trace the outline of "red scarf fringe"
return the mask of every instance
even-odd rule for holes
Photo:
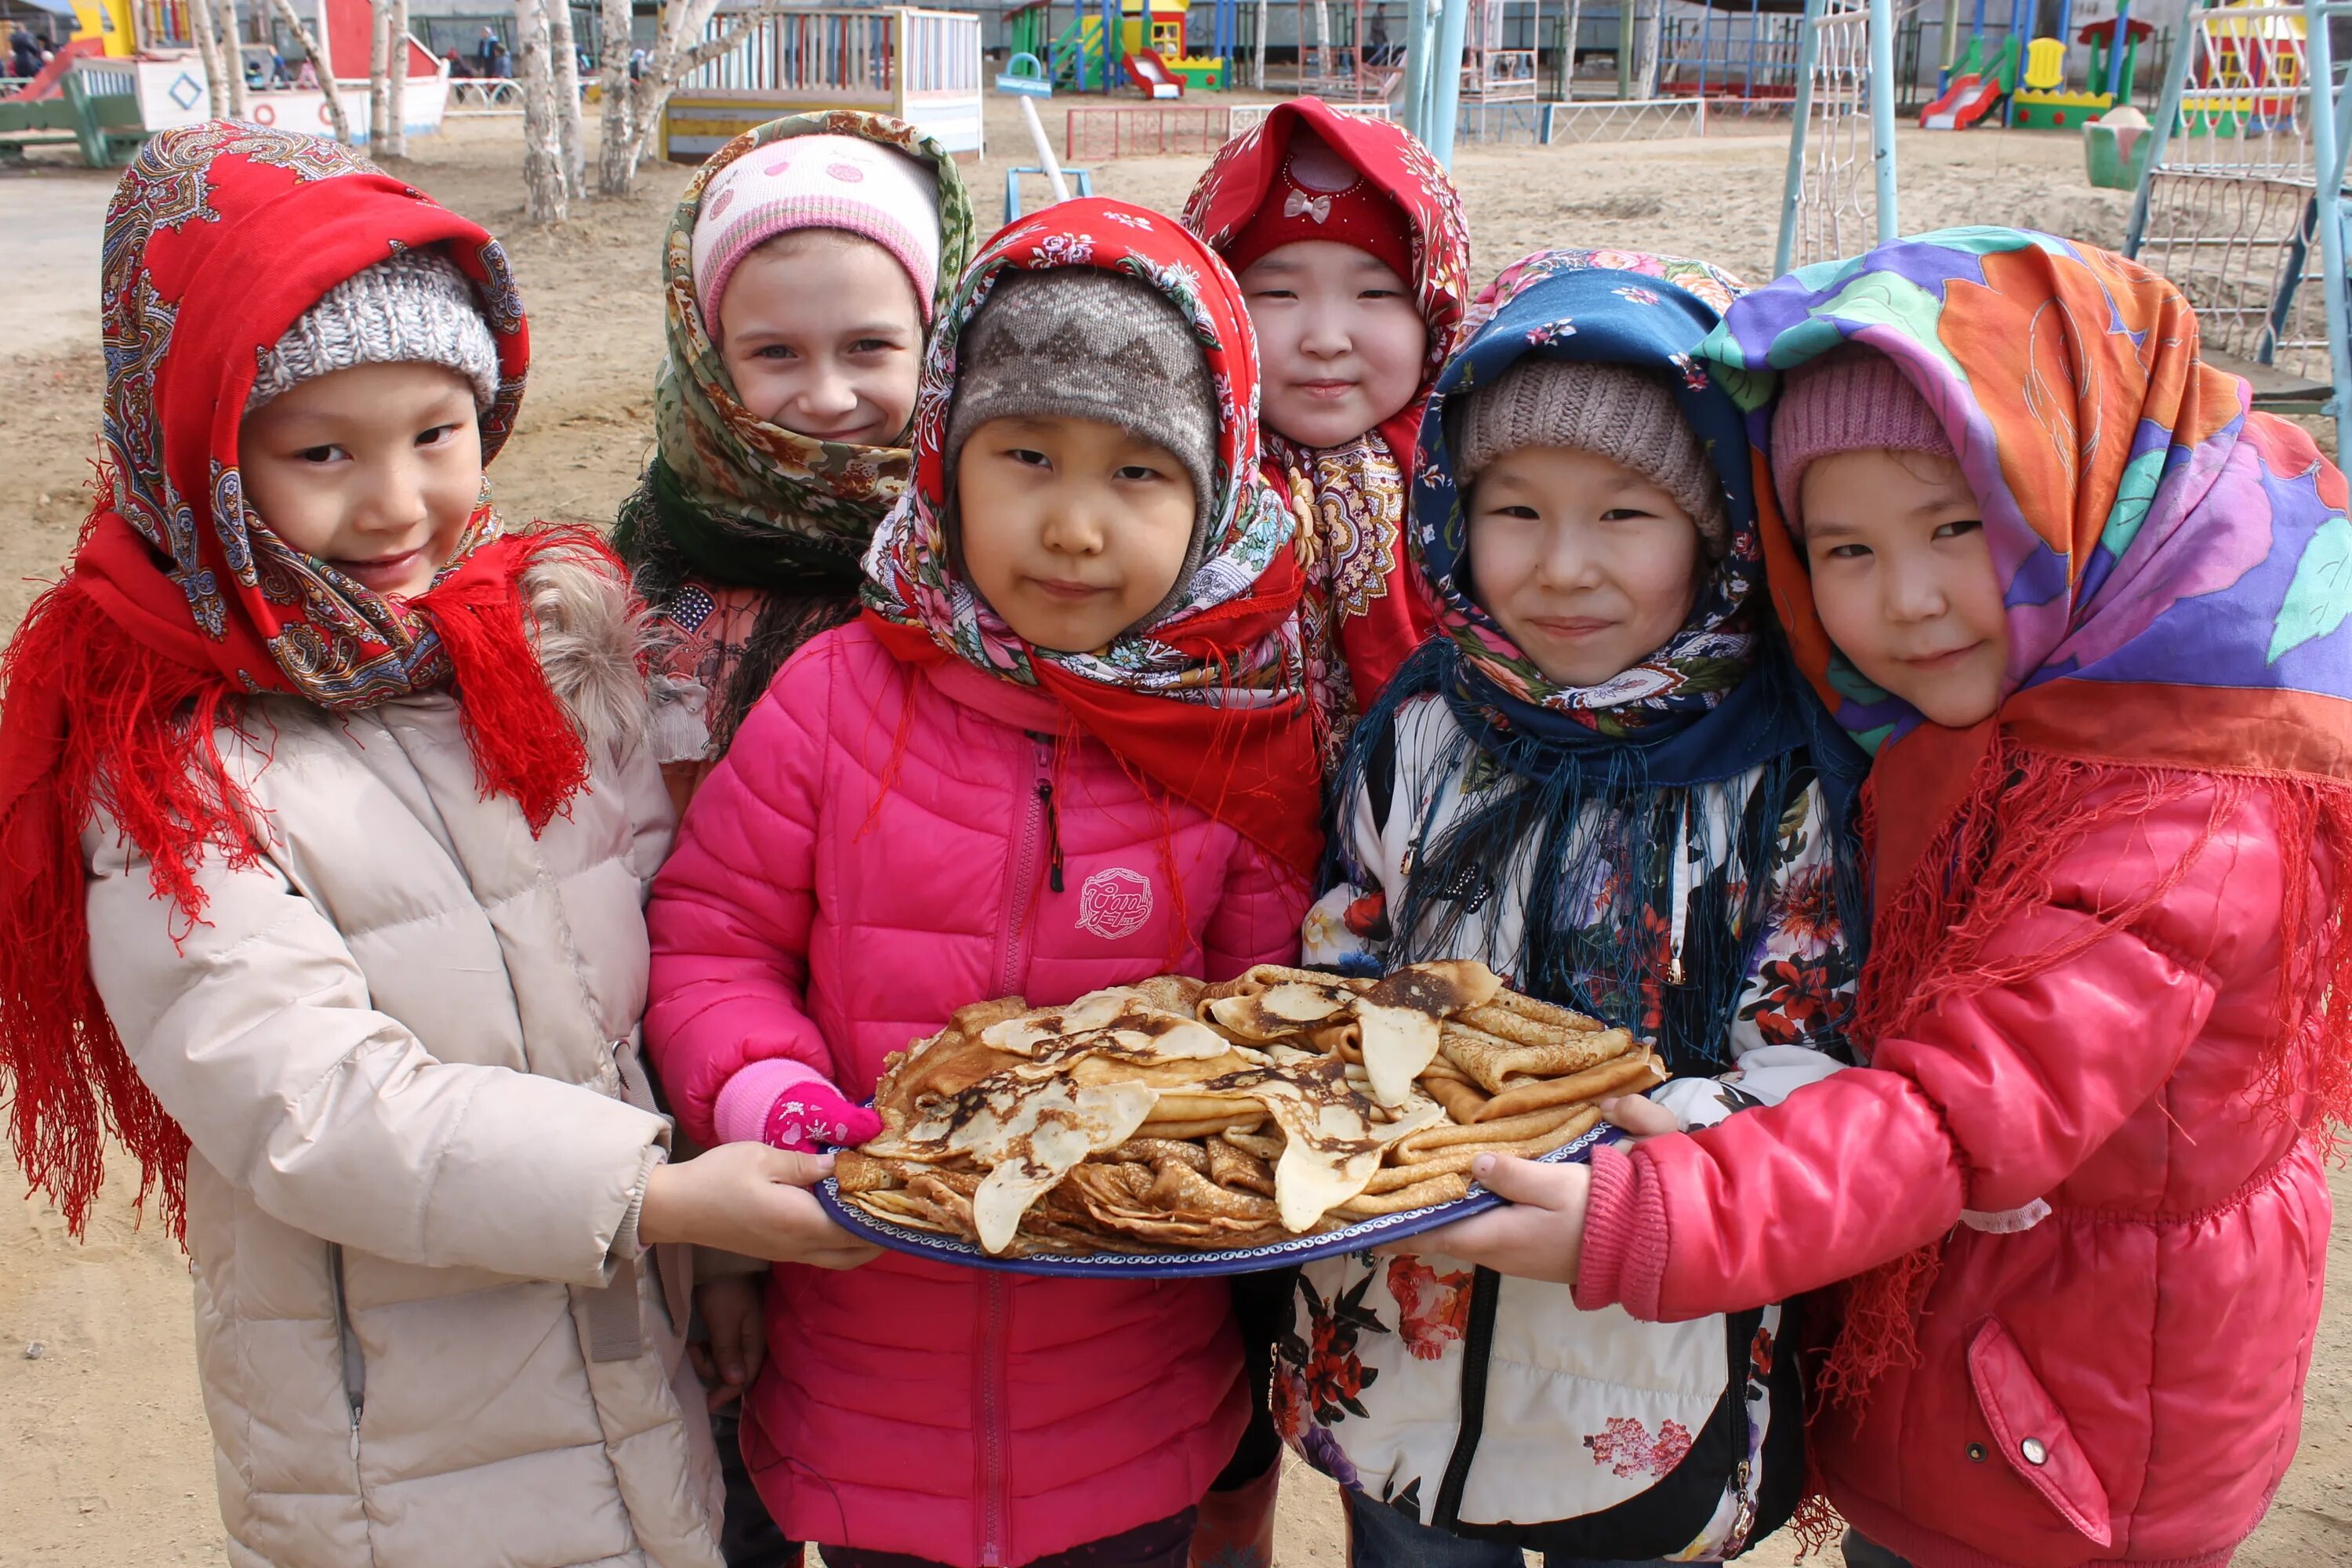
[[[183,931],[205,920],[206,899],[197,873],[209,854],[239,869],[257,861],[268,832],[266,819],[223,757],[218,733],[246,719],[244,697],[218,671],[173,661],[131,636],[71,576],[39,596],[0,659],[0,903],[13,939],[0,945],[0,1088],[8,1090],[12,1147],[30,1183],[53,1196],[71,1233],[79,1236],[103,1178],[104,1139],[117,1138],[141,1163],[141,1205],[160,1186],[162,1215],[175,1237],[184,1227],[186,1136],[137,1075],[99,995],[90,970],[82,833],[103,814],[124,844],[148,858],[153,897],[171,903]],[[583,530],[564,530],[485,545],[503,559],[419,601],[443,637],[483,793],[513,797],[537,834],[588,780],[590,759],[572,721],[545,680],[527,627],[519,579],[547,551],[609,552]]]
[[[2301,774],[2220,773],[2074,758],[2028,749],[2000,736],[1985,751],[1964,797],[1892,900],[1877,911],[1854,1024],[1858,1043],[1902,1034],[1939,1002],[2016,984],[2066,962],[2140,919],[2169,895],[2214,838],[2258,794],[2268,803],[2289,871],[2280,914],[2282,963],[2273,1032],[2249,1081],[2248,1097],[2334,1153],[2352,1112],[2352,901],[2341,894],[2352,874],[2352,782]],[[1996,962],[1984,956],[1992,936],[2053,893],[2052,868],[2093,833],[2202,793],[2212,802],[2205,831],[2164,875],[2099,911],[2097,921],[2066,944]],[[1848,1280],[1839,1290],[1843,1321],[1815,1388],[1825,1400],[1859,1406],[1885,1369],[1917,1363],[1916,1324],[1939,1268],[1943,1244],[1934,1243]],[[1873,841],[1874,792],[1865,792],[1864,841]],[[2297,876],[2306,844],[2320,875]]]

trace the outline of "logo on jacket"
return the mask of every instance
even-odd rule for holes
[[[1118,940],[1141,928],[1152,911],[1151,886],[1148,879],[1134,870],[1116,868],[1095,872],[1081,885],[1076,928],[1108,940]]]

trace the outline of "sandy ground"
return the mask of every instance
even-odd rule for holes
[[[194,1375],[185,1262],[155,1226],[138,1227],[127,1189],[113,1192],[79,1244],[37,1197],[0,1205],[0,1568],[217,1563],[223,1558],[206,1434]],[[661,350],[656,245],[686,172],[656,167],[627,201],[593,204],[561,232],[521,229],[518,127],[507,121],[468,123],[438,139],[423,139],[404,174],[508,238],[533,321],[535,370],[518,433],[493,471],[509,515],[608,521],[648,453],[649,389]],[[82,513],[103,375],[96,336],[98,244],[110,179],[51,161],[0,178],[0,626],[12,623],[68,554]],[[1769,274],[1786,143],[1761,127],[1706,139],[1575,148],[1467,147],[1456,162],[1482,279],[1530,248],[1564,242],[1633,246],[1707,257],[1753,279]],[[2120,240],[2128,198],[2084,185],[2078,146],[2068,137],[1979,132],[1942,137],[1906,132],[1899,147],[1903,226],[1915,229],[1962,223],[2025,224],[2107,244]],[[2303,1448],[2267,1521],[2239,1556],[2247,1568],[2312,1568],[2352,1563],[2352,1313],[2335,1304],[2323,1323],[2310,1379]],[[1339,1568],[1344,1556],[1334,1493],[1303,1471],[1284,1493],[1280,1558],[1286,1568]],[[1096,169],[1097,192],[1176,211],[1204,159],[1118,161]],[[993,157],[974,174],[984,225],[998,217],[1004,161],[1031,161],[1017,113],[992,105]],[[2331,1245],[2336,1279],[2352,1276],[2352,1226],[2338,1225]],[[1786,1538],[1765,1542],[1748,1561],[1779,1567],[1793,1560]],[[2352,1179],[2336,1173],[2337,1203],[2352,1207]]]

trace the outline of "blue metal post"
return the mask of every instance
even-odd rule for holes
[[[2109,45],[2105,90],[2112,100],[2120,97],[2123,67],[2128,33],[2129,0],[2117,0],[2117,8],[2114,22],[2114,31]]]
[[[1896,206],[1894,37],[1893,0],[1871,0],[1868,15],[1870,65],[1869,102],[1871,117],[1878,244],[1894,240],[1898,232]]]
[[[2340,8],[2324,0],[2305,0],[2306,79],[2311,98],[2309,116],[2315,181],[2314,220],[2320,242],[2332,393],[2324,409],[2336,422],[2339,462],[2345,456],[2352,427],[2352,342],[2347,342],[2348,321],[2342,187],[2347,148],[2336,102],[2329,19]]]
[[[1806,0],[1800,25],[1791,119],[1791,127],[1780,226],[1776,247],[1774,274],[1787,274],[1791,268],[1797,234],[1798,212],[1801,196],[1806,139],[1812,100],[1812,72],[1818,47],[1818,24],[1823,0]]]
[[[2153,180],[2161,165],[2169,140],[2179,119],[2192,58],[2200,40],[2200,3],[2192,0],[2185,15],[2181,35],[2168,61],[2167,77],[2157,114],[2153,118],[2149,133],[2152,142],[2139,179],[2123,247],[2123,255],[2135,258],[2144,239]]]
[[[1423,139],[1443,166],[1450,167],[1454,147],[1469,0],[1442,0],[1437,47],[1432,64],[1433,77],[1430,83],[1432,135]]]

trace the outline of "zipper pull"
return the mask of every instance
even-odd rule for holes
[[[1056,894],[1065,891],[1063,850],[1058,838],[1057,816],[1054,802],[1054,787],[1050,779],[1041,779],[1036,789],[1044,816],[1049,853],[1049,888]]]

